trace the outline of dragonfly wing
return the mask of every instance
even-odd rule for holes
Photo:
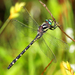
[[[40,47],[44,54],[52,60],[53,58],[55,63],[56,62],[56,58],[54,54],[46,42],[42,36],[38,41]]]
[[[33,37],[32,40],[34,39],[37,34],[37,31],[39,26],[35,20],[30,16],[26,8],[24,6],[23,12],[18,13],[21,15],[17,18],[17,20],[14,19],[10,20],[9,25],[13,28],[13,32],[14,30],[17,36],[19,34],[17,33],[22,33],[21,36],[23,34],[27,37]]]
[[[28,11],[24,6],[23,8],[23,12],[20,12],[21,16],[23,16],[23,23],[30,27],[35,29],[39,27],[38,23],[33,19],[33,14],[31,12],[30,15]]]
[[[44,41],[45,40],[47,44],[53,52],[55,55],[57,59],[58,60],[63,59],[64,60],[65,59],[66,61],[67,55],[65,55],[68,51],[69,46],[68,45],[67,43],[62,40],[58,39],[52,35],[51,35],[49,31],[50,31],[50,30],[45,34],[42,36],[45,37]]]
[[[25,35],[26,36],[30,36],[28,35],[35,34],[36,36],[37,32],[37,28],[36,31],[34,28],[30,27],[27,25],[17,20],[11,20],[9,23],[9,25],[11,25],[13,29],[14,32],[15,30],[15,33],[19,34],[17,33],[21,33]],[[33,34],[33,32],[34,32],[34,33]]]
[[[61,58],[59,57],[62,53],[62,56],[64,52],[68,50],[69,47],[67,43],[59,39],[58,39],[50,34],[48,33],[43,34],[43,37],[40,38],[38,42],[39,42],[39,45],[41,49],[46,55],[47,56],[52,60],[54,57],[55,59],[54,63],[55,61],[56,63],[56,58]],[[44,39],[43,40],[43,38],[44,38]],[[54,56],[54,54],[55,54],[55,55]]]
[[[62,40],[61,40],[53,36],[52,34],[49,33],[48,31],[47,33],[42,36],[45,37],[45,40],[47,42],[47,44],[49,44],[50,47],[56,47],[57,49],[60,49],[60,50],[68,50],[69,47],[68,44]],[[50,31],[50,30],[49,30]],[[45,36],[46,36],[46,37]]]

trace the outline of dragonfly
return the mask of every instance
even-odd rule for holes
[[[35,37],[30,43],[12,62],[9,64],[8,69],[10,69],[16,62],[34,44],[35,41],[39,40],[40,47],[43,48],[43,51],[50,59],[54,59],[54,61],[56,61],[56,57],[55,57],[55,54],[52,51],[49,46],[46,44],[46,41],[44,39],[43,35],[45,35],[48,30],[55,30],[58,27],[55,22],[52,21],[51,19],[46,19],[45,22],[44,22],[39,26],[39,24],[37,24],[37,22],[29,14],[26,8],[24,7],[25,10],[24,15],[26,15],[24,19],[25,19],[25,22],[26,24],[24,24],[16,20],[12,20],[10,22],[12,22],[13,23],[14,22],[14,24],[13,24],[20,31],[21,29],[24,29],[22,31],[29,29],[33,31],[33,33],[36,33],[36,35]],[[56,40],[57,40],[63,44],[64,44],[65,47],[66,47],[66,43],[61,40],[58,40],[58,39],[52,37],[53,40],[56,41],[56,44],[57,44],[57,41]],[[33,26],[29,25],[31,22],[29,24],[28,19],[33,21]],[[25,33],[26,36],[28,35]],[[41,41],[41,38],[43,41]],[[15,24],[15,23],[17,23]],[[35,29],[35,28],[37,28]],[[43,44],[41,45],[41,44]],[[53,44],[53,45],[55,45]],[[45,48],[46,47],[46,49]],[[62,49],[62,47],[61,48]],[[49,34],[48,34],[49,35]],[[45,36],[46,37],[46,36]],[[50,40],[50,39],[49,39]],[[54,39],[55,39],[55,40]],[[52,42],[52,41],[51,41]]]

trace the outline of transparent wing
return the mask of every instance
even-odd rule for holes
[[[39,27],[38,23],[31,17],[29,13],[25,7],[23,7],[23,12],[20,12],[20,13],[23,17],[23,23],[30,27],[35,29]],[[34,15],[32,14],[31,14],[32,16]]]
[[[9,23],[9,25],[11,25],[13,29],[13,32],[14,30],[17,36],[19,32],[20,34],[21,32],[21,36],[23,33],[25,37],[34,37],[31,39],[34,39],[37,34],[37,31],[39,26],[35,20],[30,16],[26,8],[24,7],[23,11],[19,13],[20,15],[17,19],[19,20],[12,19]]]
[[[45,41],[48,42],[48,43],[51,47],[56,47],[58,49],[66,51],[65,50],[68,50],[69,47],[68,44],[62,40],[58,39],[49,33],[47,33],[42,36],[45,37]],[[49,30],[50,31],[50,30]],[[46,37],[45,36],[46,36]]]
[[[50,34],[49,33],[45,33],[42,38],[40,38],[38,42],[39,42],[39,45],[41,49],[51,60],[55,58],[54,62],[56,62],[56,58],[57,59],[61,57],[60,55],[63,55],[64,56],[63,52],[64,54],[64,51],[67,51],[69,47],[67,43],[59,39],[58,39]],[[43,40],[43,38],[44,38],[44,39]]]
[[[56,62],[56,58],[54,54],[50,48],[47,43],[43,37],[41,37],[38,41],[40,47],[43,52],[46,56],[52,60],[53,58],[55,63]]]
[[[24,36],[29,36],[30,35],[31,37],[32,34],[37,34],[37,28],[35,29],[31,27],[29,27],[29,25],[24,24],[21,22],[17,20],[12,20],[8,23],[14,28],[14,30],[17,34],[20,33],[24,34]],[[33,33],[33,32],[34,32],[35,33]]]

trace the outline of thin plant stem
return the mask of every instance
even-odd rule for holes
[[[45,68],[41,75],[43,75],[46,70],[51,63],[52,63],[54,59],[53,58],[50,62]]]
[[[3,25],[0,30],[0,34],[1,34],[8,24],[10,20],[8,18],[5,23]]]
[[[69,38],[73,41],[75,42],[75,40],[69,36],[69,35],[65,33],[58,23],[57,23],[55,19],[47,7],[46,4],[44,4],[41,0],[37,0],[44,6],[42,7],[45,7],[47,11],[48,11],[51,16],[53,20],[62,32]]]

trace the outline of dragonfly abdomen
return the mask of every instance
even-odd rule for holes
[[[24,50],[12,61],[8,67],[9,70],[14,64],[14,62],[15,64],[17,60],[26,52],[35,41],[39,38],[40,38],[39,33],[35,38]]]

